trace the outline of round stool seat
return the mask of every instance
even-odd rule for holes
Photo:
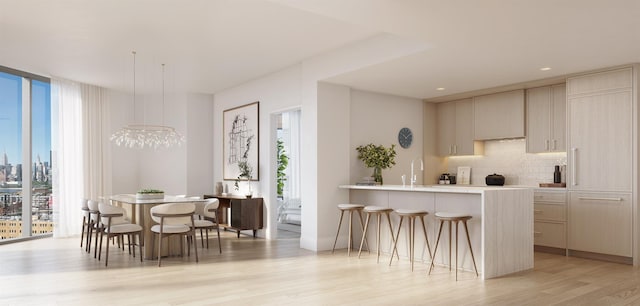
[[[366,206],[364,209],[365,212],[372,213],[379,213],[392,212],[393,210],[392,208],[377,206]]]
[[[339,204],[338,207],[338,209],[342,210],[346,210],[361,209],[365,207],[364,205],[360,204]]]
[[[421,216],[428,215],[428,212],[424,210],[408,209],[398,209],[394,211],[401,216]]]
[[[464,220],[468,220],[472,218],[472,216],[463,213],[445,212],[436,212],[435,215],[436,218],[444,220],[449,220],[453,221],[457,220],[461,221]]]

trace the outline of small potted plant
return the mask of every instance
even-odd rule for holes
[[[358,159],[362,160],[367,168],[374,168],[373,177],[376,183],[383,185],[382,169],[386,169],[395,164],[395,159],[396,153],[394,144],[393,143],[389,149],[381,145],[375,145],[371,143],[366,145],[357,147],[356,149],[358,153]]]
[[[236,191],[239,190],[239,181],[242,180],[246,180],[248,184],[248,190],[245,195],[248,198],[252,198],[252,193],[251,182],[250,182],[252,178],[252,170],[253,170],[251,166],[248,162],[243,160],[243,161],[238,162],[238,166],[240,171],[240,173],[235,181],[235,182],[234,186]]]
[[[156,189],[142,189],[138,191],[136,195],[136,199],[144,200],[155,199],[163,199],[164,197],[164,191]]]

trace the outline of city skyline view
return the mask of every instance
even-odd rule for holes
[[[22,77],[2,72],[0,72],[0,156],[6,154],[8,158],[8,162],[13,165],[23,164],[22,155]],[[51,146],[51,114],[50,91],[50,84],[32,79],[32,103],[31,107],[32,123],[32,163],[36,162],[38,155],[42,161],[51,164],[50,156]]]

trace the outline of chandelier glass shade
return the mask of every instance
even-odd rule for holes
[[[112,135],[109,139],[117,145],[129,148],[151,148],[156,149],[160,147],[167,148],[182,145],[185,141],[185,137],[178,132],[172,127],[161,125],[131,124],[123,127]],[[162,120],[164,125],[164,63],[162,66]],[[134,77],[133,88],[134,112],[135,110],[135,99],[136,94],[135,89],[135,57],[136,53],[134,50]],[[134,116],[135,119],[135,111]]]

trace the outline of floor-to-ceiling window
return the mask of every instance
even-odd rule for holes
[[[0,157],[0,227],[0,240],[11,239],[52,233],[53,229],[51,199],[52,188],[51,179],[51,105],[49,80],[42,77],[0,66]]]

